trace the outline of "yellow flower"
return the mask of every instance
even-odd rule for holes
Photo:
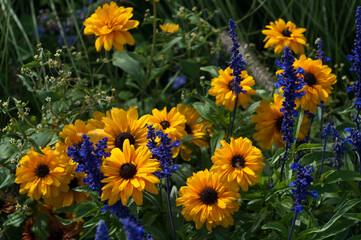
[[[44,199],[47,204],[51,204],[53,207],[53,209],[57,209],[63,207],[70,206],[76,203],[76,204],[85,201],[89,199],[89,194],[86,192],[80,192],[72,190],[76,187],[80,186],[84,186],[83,178],[86,176],[85,173],[81,172],[75,172],[76,165],[74,165],[72,175],[72,179],[68,185],[69,186],[69,190],[65,192],[60,192],[59,196],[58,196],[51,198],[46,198]]]
[[[19,194],[26,194],[33,200],[38,200],[42,197],[49,198],[59,196],[60,192],[65,192],[69,190],[68,184],[72,178],[68,173],[68,157],[65,162],[62,154],[54,153],[49,146],[42,149],[43,155],[34,151],[33,149],[26,154],[20,161],[16,173],[15,183],[21,184]]]
[[[104,124],[104,129],[97,129],[91,132],[91,136],[95,139],[99,140],[105,138],[103,137],[108,137],[107,148],[107,152],[116,147],[122,149],[124,140],[127,139],[130,141],[130,144],[135,145],[136,148],[140,146],[145,145],[148,141],[147,137],[146,139],[148,129],[145,126],[147,123],[149,117],[150,116],[146,115],[138,119],[138,113],[137,108],[130,107],[128,111],[122,109],[114,108],[110,110],[109,117],[103,117],[102,120]]]
[[[286,25],[284,20],[280,19],[274,22],[270,22],[270,24],[265,27],[269,29],[263,30],[262,31],[263,34],[266,35],[265,39],[262,41],[266,42],[265,48],[271,47],[275,47],[274,50],[275,53],[279,53],[283,51],[284,47],[287,46],[296,54],[304,52],[304,45],[307,46],[306,39],[303,34],[306,30],[305,28],[296,28],[296,25],[289,20]]]
[[[187,221],[194,221],[197,229],[200,229],[205,222],[208,231],[212,231],[212,228],[219,225],[226,227],[233,224],[234,221],[231,215],[239,210],[240,203],[237,200],[240,196],[236,189],[229,188],[229,185],[220,182],[219,175],[215,173],[211,172],[206,169],[206,170],[195,173],[187,179],[187,186],[181,187],[178,193],[180,197],[176,199],[177,206],[183,205],[182,214]]]
[[[257,132],[253,136],[254,139],[259,142],[262,149],[271,149],[271,144],[275,143],[278,148],[282,147],[283,145],[282,135],[281,128],[283,120],[283,115],[280,110],[283,106],[282,104],[284,100],[280,95],[274,93],[274,102],[270,103],[263,99],[262,100],[259,107],[256,108],[256,114],[252,117],[251,122],[256,124],[255,128]],[[308,117],[304,115],[299,134],[297,138],[299,140],[304,140],[308,133],[310,126],[308,123]]]
[[[107,184],[102,189],[102,193],[101,200],[103,201],[109,199],[108,204],[112,205],[120,199],[125,207],[130,196],[131,195],[137,205],[142,205],[143,199],[142,191],[145,190],[151,193],[155,194],[159,193],[154,183],[159,183],[160,181],[153,173],[160,170],[159,163],[156,159],[151,159],[152,154],[147,147],[143,146],[139,147],[135,150],[134,146],[130,144],[129,140],[125,139],[123,147],[123,151],[118,148],[114,148],[111,152],[111,156],[105,159],[101,167],[101,170],[106,178],[101,181]]]
[[[82,136],[87,133],[91,130],[93,129],[92,126],[87,125],[81,120],[76,120],[74,124],[65,125],[63,129],[59,134],[59,136],[65,141],[63,142],[61,141],[56,144],[56,150],[60,153],[66,153],[68,148],[69,147],[73,147],[73,144],[79,145],[81,144],[83,140]]]
[[[160,25],[160,27],[163,32],[170,33],[175,33],[177,32],[179,28],[179,24],[167,23],[163,25]]]
[[[211,159],[214,164],[211,169],[211,171],[218,173],[221,181],[226,182],[230,184],[231,188],[236,188],[237,184],[241,187],[243,191],[248,191],[248,186],[256,185],[255,183],[259,182],[259,173],[261,173],[264,166],[262,153],[259,149],[252,145],[252,143],[249,139],[241,137],[237,139],[231,138],[229,145],[225,140],[220,141],[222,145],[220,149],[216,149],[214,155]]]
[[[133,8],[118,7],[115,2],[111,2],[110,5],[106,2],[101,8],[100,6],[96,9],[95,13],[88,18],[84,21],[85,28],[84,30],[84,34],[89,35],[94,34],[98,37],[95,43],[96,49],[99,52],[104,44],[105,51],[110,51],[113,45],[118,51],[123,51],[123,45],[125,44],[134,45],[134,39],[132,35],[127,31],[134,28],[135,28],[139,25],[139,21],[129,19],[134,15],[132,14]]]
[[[185,130],[187,133],[187,135],[192,137],[194,138],[188,142],[193,143],[197,146],[200,147],[204,146],[208,148],[209,144],[205,136],[209,135],[208,131],[210,131],[211,125],[208,121],[204,121],[197,123],[201,116],[194,108],[182,104],[178,104],[177,107],[178,112],[180,112],[186,119]],[[187,161],[191,161],[191,154],[192,150],[188,148],[184,145],[183,146],[182,144],[180,153],[182,158]]]
[[[105,117],[105,116],[103,113],[99,112],[94,112],[93,114],[93,118],[92,118],[87,121],[87,125],[92,129],[100,129],[104,128],[105,125],[104,124],[102,121],[102,118]],[[110,111],[107,111],[106,114],[106,118],[107,116],[109,119],[110,115]]]
[[[175,107],[172,108],[168,114],[167,109],[165,106],[164,109],[160,111],[158,109],[154,109],[152,110],[152,114],[149,119],[148,124],[149,125],[153,125],[153,127],[157,130],[162,130],[163,132],[168,134],[168,136],[173,140],[171,141],[180,140],[187,135],[187,133],[185,130],[186,119],[185,118],[181,113],[179,113]]]
[[[211,84],[212,87],[208,90],[209,94],[216,97],[216,106],[224,105],[227,110],[233,111],[235,103],[236,97],[234,93],[233,86],[234,82],[233,81],[233,71],[229,66],[224,70],[219,70],[220,75],[216,78],[212,79]],[[245,70],[241,73],[242,80],[240,86],[242,86],[242,89],[246,91],[246,93],[240,93],[238,97],[238,101],[237,106],[242,105],[243,108],[246,108],[246,102],[253,102],[250,95],[254,95],[257,93],[250,87],[256,84],[252,76],[249,76]]]
[[[336,75],[331,73],[332,70],[327,65],[323,65],[320,59],[316,60],[312,60],[310,57],[306,59],[306,55],[301,55],[300,59],[295,59],[294,68],[298,68],[300,67],[305,70],[305,74],[301,75],[307,84],[300,90],[307,93],[301,98],[296,98],[296,104],[300,104],[301,108],[305,110],[309,110],[311,113],[315,113],[319,104],[321,99],[325,104],[328,104],[329,95],[334,87],[330,86],[337,82]]]

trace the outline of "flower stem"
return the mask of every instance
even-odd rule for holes
[[[167,197],[168,205],[169,215],[171,223],[172,230],[173,234],[173,239],[176,240],[176,236],[174,224],[173,216],[171,208],[170,195],[170,191],[169,176],[166,177],[167,193]]]
[[[154,56],[156,41],[156,35],[157,37],[156,28],[156,5],[155,0],[153,0],[153,35],[152,46],[150,58],[148,63],[146,75],[145,84],[144,88],[146,88],[149,83],[149,80],[151,69]]]
[[[281,169],[280,177],[280,181],[282,181],[282,179],[284,168],[287,158],[288,147],[286,144],[286,149],[284,154],[282,158],[283,160],[282,166]]]
[[[229,137],[233,136],[232,135],[233,127],[236,114],[238,100],[238,96],[240,95],[236,95],[235,104],[232,117],[230,128]]]
[[[358,111],[355,119],[355,122],[358,130],[360,130],[360,123],[358,119],[359,117],[360,111]]]
[[[322,174],[323,165],[325,156],[326,145],[327,141],[327,136],[325,136],[323,150],[321,165],[319,174],[318,179],[319,180]]]
[[[296,210],[294,216],[292,223],[288,238],[288,240],[290,240],[292,235],[293,230],[295,225],[295,223],[297,216],[298,212]]]
[[[321,114],[320,125],[320,142],[322,145],[322,138],[323,126],[322,128],[323,122],[323,114],[324,106],[322,101],[320,105],[321,110]]]

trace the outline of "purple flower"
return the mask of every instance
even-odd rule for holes
[[[185,76],[181,75],[175,77],[173,76],[171,76],[168,81],[171,82],[173,80],[172,87],[176,90],[180,89],[183,86],[187,83],[187,80]],[[172,79],[174,78],[174,80]]]
[[[151,156],[159,161],[163,171],[160,171],[153,173],[159,178],[167,177],[172,175],[171,173],[177,170],[179,166],[177,165],[173,165],[172,160],[173,155],[172,150],[174,147],[178,147],[180,145],[180,141],[176,140],[171,143],[172,139],[168,137],[168,133],[164,134],[161,130],[154,132],[155,130],[152,125],[147,126],[148,130],[147,139],[149,139],[147,145],[148,149],[152,152],[153,156]],[[155,140],[157,136],[160,140],[159,147]]]
[[[331,58],[325,56],[323,49],[324,47],[323,41],[319,38],[316,39],[317,49],[317,54],[315,58],[318,59],[320,59],[322,62],[322,64],[326,64],[327,62],[331,61]]]
[[[304,74],[304,70],[302,68],[294,69],[293,65],[294,61],[294,58],[291,51],[288,47],[284,47],[284,55],[282,56],[283,62],[276,60],[276,65],[285,71],[277,75],[278,80],[275,84],[275,88],[283,87],[283,94],[285,98],[282,105],[284,106],[280,110],[283,114],[284,118],[282,124],[281,130],[283,134],[282,138],[284,142],[286,148],[290,148],[294,141],[293,131],[294,127],[294,121],[293,117],[298,115],[297,109],[295,111],[296,106],[295,102],[296,98],[301,98],[305,93],[304,91],[300,91],[306,83],[302,80],[304,79],[298,77],[297,74]]]
[[[290,209],[293,210],[297,212],[297,213],[301,213],[303,209],[302,201],[306,199],[309,196],[315,197],[319,197],[318,193],[315,191],[307,191],[306,188],[311,185],[313,181],[312,172],[314,172],[314,168],[312,166],[306,165],[308,166],[303,166],[297,163],[291,163],[291,169],[294,171],[298,171],[297,180],[293,181],[289,186],[292,187],[296,187],[296,189],[292,189],[292,195],[293,193],[295,199],[294,203],[294,207]]]
[[[109,235],[109,232],[104,220],[100,220],[98,224],[97,231],[95,235],[95,240],[109,240],[108,233]]]
[[[358,79],[359,80],[354,82],[353,86],[347,88],[347,91],[355,90],[356,102],[355,100],[354,107],[357,109],[358,113],[361,109],[361,6],[359,6],[356,11],[356,38],[358,38],[354,40],[354,44],[355,48],[351,51],[353,55],[348,55],[347,57],[349,61],[353,62],[353,64],[351,68],[350,67],[350,71],[355,71],[356,75],[357,74]],[[355,119],[356,122],[359,119]]]
[[[233,81],[234,81],[233,88],[234,91],[236,96],[240,93],[244,93],[244,95],[247,91],[243,90],[241,86],[239,86],[242,80],[243,80],[241,76],[240,76],[242,71],[245,70],[246,62],[242,59],[242,55],[239,53],[238,49],[240,46],[238,43],[236,38],[237,36],[236,30],[237,26],[235,22],[231,19],[229,21],[229,31],[233,44],[233,46],[231,50],[232,54],[231,60],[229,63],[230,68],[233,70],[233,76],[234,74]]]

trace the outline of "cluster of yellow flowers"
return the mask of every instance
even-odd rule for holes
[[[109,200],[110,206],[120,199],[125,206],[130,195],[138,205],[142,204],[142,190],[156,194],[157,190],[154,184],[159,183],[159,179],[152,174],[159,170],[159,161],[151,158],[152,154],[145,145],[148,141],[147,136],[147,125],[151,124],[158,130],[163,130],[173,140],[181,140],[188,135],[193,137],[190,142],[198,146],[209,147],[206,137],[211,130],[211,124],[206,121],[200,121],[200,116],[194,108],[180,104],[168,113],[166,107],[162,110],[154,109],[151,115],[145,115],[139,118],[137,108],[132,107],[127,111],[122,109],[114,108],[104,114],[97,112],[93,113],[94,118],[90,119],[86,123],[81,120],[76,120],[74,124],[65,125],[59,136],[63,141],[58,142],[54,150],[49,146],[42,149],[43,155],[34,150],[30,151],[20,160],[15,182],[20,184],[20,194],[27,193],[30,198],[37,200],[43,198],[45,202],[56,208],[68,206],[88,199],[87,193],[72,191],[75,187],[84,185],[83,181],[84,173],[74,172],[77,165],[72,159],[67,156],[67,149],[75,144],[80,146],[83,140],[82,136],[87,133],[93,142],[108,137],[108,143],[106,151],[111,152],[111,157],[104,159],[101,170],[106,178],[102,181],[106,184],[103,189],[102,200]],[[184,144],[175,150],[175,157],[181,150],[181,155],[186,161],[190,161],[191,151]]]

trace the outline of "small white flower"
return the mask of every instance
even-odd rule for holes
[[[50,98],[49,96],[44,99],[48,102],[52,101],[51,100],[51,96]]]

